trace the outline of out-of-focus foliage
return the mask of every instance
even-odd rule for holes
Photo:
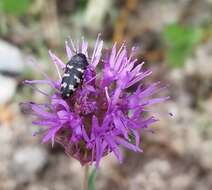
[[[169,64],[174,67],[178,67],[183,66],[184,63],[186,59],[192,52],[197,44],[202,40],[203,36],[203,30],[200,28],[191,27],[178,24],[171,24],[166,27],[163,33],[167,46],[168,46],[166,50],[166,56],[168,64]]]
[[[78,0],[76,5],[77,5],[76,9],[82,11],[80,10],[84,10],[85,9],[88,2],[87,0]]]
[[[89,176],[88,183],[88,190],[95,190],[95,185],[96,173],[96,169],[93,169],[90,174]]]
[[[25,14],[27,11],[31,3],[31,0],[1,0],[0,3],[0,9],[4,12],[10,14],[19,16]]]

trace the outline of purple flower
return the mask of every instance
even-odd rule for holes
[[[83,83],[78,88],[70,98],[66,100],[62,99],[60,91],[60,86],[62,77],[61,73],[64,72],[65,64],[55,55],[50,50],[49,53],[51,58],[56,67],[58,75],[58,79],[54,81],[44,73],[46,80],[39,80],[25,81],[25,83],[30,85],[35,84],[48,84],[53,90],[53,94],[47,94],[41,91],[48,99],[48,103],[45,104],[29,103],[24,104],[29,106],[35,118],[33,124],[40,126],[44,134],[43,141],[44,143],[48,141],[60,143],[64,148],[66,153],[80,161],[83,164],[95,162],[98,168],[101,158],[112,152],[119,162],[122,163],[122,157],[120,149],[121,146],[136,152],[142,152],[141,145],[141,133],[153,123],[157,121],[155,117],[145,114],[148,110],[148,106],[165,101],[169,97],[152,98],[159,89],[159,82],[154,83],[144,88],[139,82],[143,79],[151,74],[150,70],[143,71],[142,67],[143,63],[139,64],[134,57],[135,51],[134,47],[128,56],[127,50],[124,43],[118,50],[115,43],[108,57],[106,58],[102,56],[103,42],[98,35],[92,55],[88,55],[88,43],[83,40],[79,43],[70,45],[66,42],[66,50],[69,61],[76,52],[80,52],[86,55],[90,65],[86,69]]]

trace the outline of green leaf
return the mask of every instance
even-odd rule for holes
[[[95,190],[95,183],[97,172],[95,168],[91,171],[91,172],[89,176],[88,183],[88,190]]]
[[[164,33],[163,31],[164,38],[168,47],[167,46],[166,54],[167,62],[172,66],[176,67],[183,66],[184,63],[186,59],[193,51],[195,47],[201,40],[203,36],[203,32],[201,28],[196,28],[187,26],[183,26],[178,24],[171,24],[165,28]]]
[[[2,7],[3,5],[2,1],[0,1],[0,11],[2,11]]]
[[[79,0],[75,3],[77,3],[76,6],[77,4],[77,9],[79,9],[81,11],[85,9],[87,5],[88,1],[89,0]]]
[[[21,15],[22,15],[26,13],[30,5],[31,1],[32,0],[1,0],[1,4],[2,10],[6,13],[20,16]]]

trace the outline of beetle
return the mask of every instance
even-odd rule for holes
[[[89,63],[88,62],[86,56],[82,53],[78,53],[72,57],[68,62],[66,65],[64,73],[62,79],[61,86],[60,90],[62,98],[65,99],[69,98],[76,90],[80,84],[81,84],[84,77],[84,73]]]

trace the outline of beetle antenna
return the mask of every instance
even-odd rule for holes
[[[73,50],[76,55],[78,53],[73,41],[71,37],[72,36],[68,36],[67,40],[67,44],[70,48],[71,49]]]
[[[72,39],[71,36],[68,36],[67,40],[67,44],[72,51],[76,54],[78,54],[79,53],[77,47],[76,48]],[[90,63],[92,59],[92,58],[88,56],[87,55],[87,59],[89,60]],[[101,62],[105,62],[105,60],[104,59],[100,59]]]

